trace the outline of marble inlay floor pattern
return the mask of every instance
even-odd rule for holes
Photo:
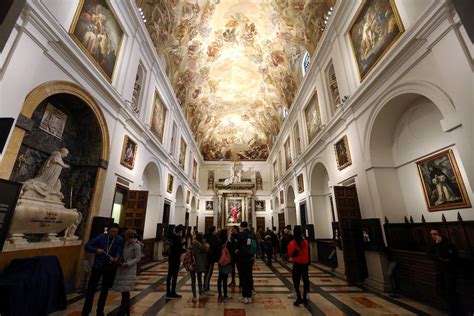
[[[333,273],[323,266],[311,265],[309,271],[311,285],[309,306],[293,307],[294,299],[287,296],[293,292],[291,273],[291,264],[274,263],[273,267],[269,267],[258,259],[253,269],[255,293],[253,303],[246,305],[239,303],[240,289],[227,288],[233,300],[222,303],[217,301],[217,265],[211,281],[211,290],[212,296],[201,298],[196,303],[192,302],[191,284],[189,276],[184,269],[180,271],[178,279],[178,293],[183,295],[182,299],[165,301],[166,287],[167,263],[153,264],[139,275],[135,289],[131,294],[132,300],[132,315],[196,315],[255,316],[270,315],[274,316],[336,315],[446,315],[441,312],[418,302],[413,302],[407,299],[393,299],[383,294],[375,293],[359,287],[349,285],[343,280],[336,277]],[[66,311],[61,311],[51,315],[63,315],[71,316],[80,315],[84,300],[81,294],[71,294],[68,298],[68,306]],[[120,304],[121,294],[110,290],[105,311],[107,315],[115,315]],[[93,312],[98,298],[97,292],[94,303]]]

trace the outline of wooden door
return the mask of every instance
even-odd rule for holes
[[[145,222],[146,211],[148,195],[148,191],[139,191],[129,190],[127,196],[127,202],[125,211],[123,217],[123,221],[121,218],[121,226],[137,230],[143,231]]]
[[[165,227],[169,224],[170,214],[170,206],[169,202],[165,201],[164,203],[163,214],[162,222]]]
[[[301,226],[303,230],[304,231],[305,231],[307,222],[306,209],[306,203],[304,202],[300,204],[300,220]]]
[[[265,217],[256,217],[257,229],[257,230],[261,228],[261,229],[265,230],[266,226],[265,228]]]
[[[335,186],[334,190],[336,206],[339,222],[339,229],[342,242],[345,266],[345,271],[348,283],[362,282],[367,276],[367,269],[363,244],[362,234],[358,231],[361,218],[360,210],[357,195],[357,191],[355,186],[349,187],[345,187]]]
[[[210,227],[214,225],[214,217],[212,216],[206,216],[205,218],[205,222],[204,233],[207,233]]]
[[[278,216],[278,225],[280,230],[283,230],[285,226],[285,222],[284,213],[279,213]]]

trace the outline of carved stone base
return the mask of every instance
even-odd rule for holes
[[[11,243],[10,240],[5,243],[2,251],[7,252],[25,250],[51,248],[69,246],[75,246],[83,244],[81,240],[61,240],[58,238],[59,242],[42,241],[38,242],[15,243]]]
[[[24,234],[19,234],[20,233],[16,234],[12,234],[8,240],[8,242],[17,245],[23,245],[28,244],[28,243],[27,239],[26,239]]]
[[[41,239],[41,241],[55,243],[61,243],[61,241],[57,234],[55,233],[50,233],[46,235]]]

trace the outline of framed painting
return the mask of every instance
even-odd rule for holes
[[[304,191],[304,187],[303,174],[299,174],[297,177],[297,181],[298,193],[303,193]]]
[[[282,205],[284,204],[284,193],[282,189],[280,192],[280,202],[279,200],[281,206]]]
[[[174,179],[173,175],[169,174],[168,175],[167,188],[167,192],[170,193],[172,193],[173,189],[173,185]]]
[[[284,145],[284,149],[285,159],[286,170],[288,170],[292,163],[291,147],[290,140],[289,138],[288,138]]]
[[[349,148],[347,135],[344,135],[339,141],[335,143],[334,148],[336,157],[337,167],[340,171],[352,164],[352,162]]]
[[[185,142],[183,138],[181,138],[180,145],[179,160],[179,164],[183,170],[185,167],[186,149],[187,147]]]
[[[265,211],[266,207],[265,209],[265,200],[256,200],[255,205],[255,210],[259,212],[261,211]]]
[[[214,201],[208,200],[210,201],[206,201],[206,210],[208,211],[212,211],[214,209],[213,202]]]
[[[451,209],[470,208],[471,204],[462,178],[452,150],[448,149],[416,162],[421,182],[426,203],[429,211],[438,211]]]
[[[130,169],[133,169],[136,157],[137,147],[137,143],[132,140],[129,136],[125,135],[124,138],[120,162],[121,164]]]
[[[277,182],[278,178],[277,162],[276,159],[273,163],[273,176],[274,182]]]
[[[242,222],[243,210],[244,200],[245,199],[241,198],[231,197],[233,198],[226,198],[226,224],[229,225],[234,225],[239,224]]]
[[[395,0],[365,0],[356,18],[349,31],[349,35],[353,50],[354,55],[361,79],[362,81],[396,41],[404,31],[404,28],[395,4]]]
[[[321,128],[322,124],[320,112],[317,92],[315,92],[309,103],[304,110],[304,114],[305,118],[308,137],[308,144],[310,144],[316,137]]]
[[[193,181],[196,182],[197,180],[197,171],[198,167],[197,162],[194,158],[193,160],[192,177]]]
[[[111,81],[124,35],[124,32],[117,18],[112,11],[109,0],[80,0],[80,1],[69,32],[72,37],[89,58],[106,78]]]
[[[160,143],[163,143],[163,138],[166,119],[167,109],[161,99],[157,91],[155,91],[153,106],[153,111],[150,125],[150,129],[152,133],[156,136]]]

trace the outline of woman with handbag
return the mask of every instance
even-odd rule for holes
[[[195,302],[197,301],[196,294],[196,276],[198,282],[199,296],[202,297],[204,293],[203,288],[203,275],[207,270],[207,265],[209,246],[205,241],[202,233],[197,233],[193,235],[192,242],[190,248],[195,260],[195,267],[194,271],[190,270],[191,280],[191,284],[193,296],[192,301]]]
[[[292,276],[295,290],[297,297],[296,301],[294,302],[294,306],[298,306],[302,303],[306,305],[307,303],[307,294],[309,291],[309,278],[308,274],[309,258],[309,254],[308,241],[304,239],[302,233],[301,226],[296,226],[294,230],[294,239],[289,243],[287,253],[289,257],[293,259],[293,263]],[[300,291],[300,281],[302,277],[304,285],[304,292],[302,298]]]
[[[231,299],[231,297],[227,295],[227,282],[229,273],[232,271],[232,261],[230,248],[231,248],[228,244],[228,231],[225,229],[220,230],[218,235],[219,245],[219,249],[221,249],[221,253],[220,258],[218,262],[219,269],[218,282],[218,301],[220,302],[227,301]]]
[[[140,244],[136,241],[136,231],[129,229],[124,233],[125,241],[123,252],[123,260],[119,265],[114,283],[113,290],[121,292],[122,298],[120,308],[118,315],[130,315],[130,293],[134,288],[137,277],[137,265],[141,258],[141,254],[142,252]]]

